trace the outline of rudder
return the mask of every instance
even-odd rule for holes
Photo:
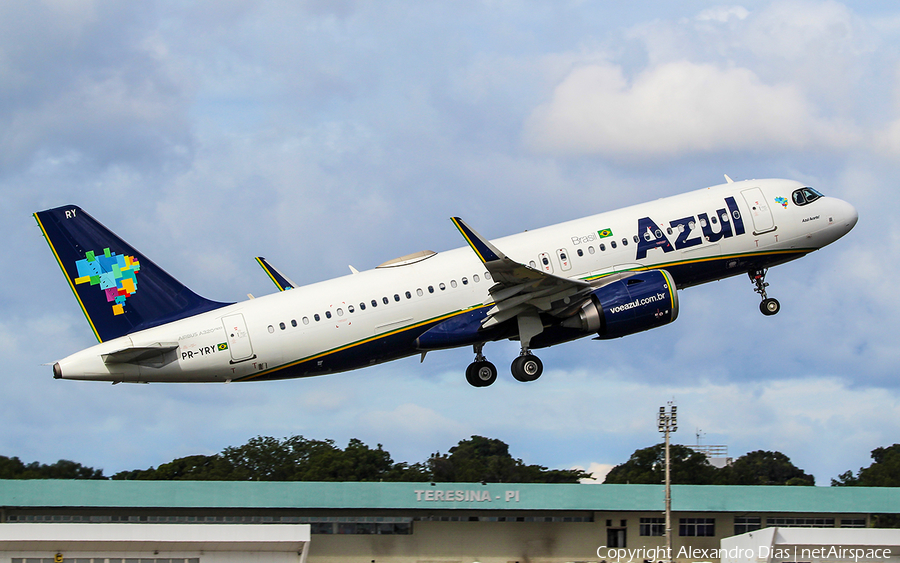
[[[228,305],[206,299],[197,295],[77,206],[71,205],[34,213],[34,216],[96,337],[101,342]]]

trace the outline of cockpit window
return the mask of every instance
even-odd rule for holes
[[[801,206],[812,202],[821,197],[823,197],[821,193],[810,187],[804,187],[794,191],[792,195],[793,201],[796,205]]]

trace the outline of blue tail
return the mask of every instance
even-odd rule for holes
[[[34,216],[81,307],[97,339],[101,342],[228,305],[208,300],[194,293],[78,207],[70,205],[35,213]]]

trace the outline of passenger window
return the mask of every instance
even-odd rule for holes
[[[427,287],[429,293],[434,293],[434,287],[429,285],[428,288]]]
[[[446,286],[442,281],[439,285],[440,290],[443,291],[446,289]]]
[[[701,227],[705,227],[707,226],[707,222],[705,218],[700,218],[700,223]]]
[[[457,284],[456,280],[451,280],[450,284],[452,288],[456,288],[458,284]]]
[[[478,274],[474,274],[476,275],[473,275],[473,281],[477,283],[480,281]]]
[[[649,232],[649,228],[644,234],[644,239],[649,242],[652,240],[652,236],[650,230]]]
[[[424,291],[420,288],[419,287],[416,291],[418,297],[419,295],[419,297],[423,296]]]
[[[542,258],[542,264],[545,266],[549,265],[549,258],[545,256],[545,257]]]
[[[270,333],[274,333],[274,327],[273,325],[269,325],[268,328],[268,332]]]
[[[400,295],[398,294],[394,294],[394,300],[397,302],[401,301],[400,300]]]
[[[330,319],[331,317],[332,319],[332,315],[330,311],[326,311],[325,314],[326,318]]]
[[[308,325],[309,323],[309,318],[305,316],[302,319],[302,321],[304,325]]]
[[[354,313],[355,310],[353,305],[349,305],[348,308],[348,312],[350,313]]]
[[[284,322],[280,322],[279,325],[279,327],[281,330],[285,330],[286,327]]]
[[[634,234],[633,239],[635,243],[639,243],[639,238],[636,234],[635,236]]]
[[[583,257],[584,253],[582,249],[577,249],[577,254],[579,257]]]
[[[338,317],[343,316],[343,312],[342,308],[337,308],[336,311]]]
[[[529,263],[529,265],[533,268],[537,267],[535,261],[531,260]]]
[[[320,320],[320,315],[318,314],[314,314],[314,320],[317,322],[321,321]]]
[[[376,307],[377,307],[377,301],[373,299],[372,301],[371,299],[371,304],[373,308]]]
[[[466,277],[463,277],[461,280],[463,285],[467,285],[468,283],[468,281]]]
[[[615,241],[611,241],[610,244],[611,248],[615,249],[617,246]]]
[[[484,275],[484,276],[486,280],[490,280],[491,278],[491,276],[489,272],[485,272]]]
[[[360,302],[359,306],[361,311],[366,309],[366,306],[364,302]]]
[[[293,327],[297,327],[297,321],[294,319],[292,319],[291,322],[291,326]]]
[[[605,251],[606,247],[605,248],[605,244],[601,243],[599,246],[599,247],[601,251]]]
[[[389,304],[389,300],[388,297],[384,296],[382,299],[382,302],[385,304]],[[398,299],[399,301],[399,298]]]
[[[710,217],[710,222],[715,225],[716,223],[717,225],[717,217],[714,215]]]
[[[667,229],[667,233],[668,235],[672,235],[673,233],[673,231],[671,227],[668,227]]]
[[[405,294],[405,295],[407,299],[411,299],[412,295],[410,291],[406,291]]]
[[[593,246],[589,246],[588,249],[589,254],[594,254],[595,252],[595,250]]]

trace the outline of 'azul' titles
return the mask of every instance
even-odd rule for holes
[[[638,219],[638,242],[636,254],[636,260],[645,259],[649,250],[660,248],[666,253],[670,252],[676,249],[680,250],[702,244],[704,240],[708,242],[717,242],[722,239],[744,234],[745,231],[742,218],[735,199],[729,196],[725,198],[726,208],[718,209],[711,219],[707,213],[700,213],[696,217],[690,216],[670,221],[670,227],[673,235],[677,235],[674,242],[670,240],[661,227],[648,217]],[[696,227],[699,223],[701,228],[702,237],[696,233]]]

